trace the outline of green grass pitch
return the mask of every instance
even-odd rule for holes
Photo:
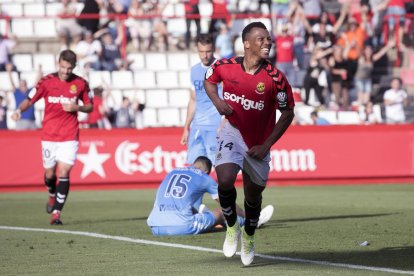
[[[0,275],[190,275],[242,275],[249,272],[258,275],[377,275],[414,274],[414,185],[379,185],[306,186],[268,187],[264,193],[263,205],[272,204],[277,208],[270,222],[256,232],[256,252],[264,257],[258,256],[250,267],[243,267],[238,255],[227,260],[220,252],[225,233],[220,231],[196,236],[154,237],[145,223],[152,206],[156,190],[72,191],[62,214],[63,226],[52,226],[48,225],[50,216],[45,212],[46,192],[0,193],[0,226],[64,230],[103,234],[110,238],[95,237],[72,233],[53,233],[41,231],[27,231],[0,228]],[[219,207],[207,196],[205,201],[209,208]],[[243,202],[242,190],[238,188],[238,203]],[[359,246],[363,241],[369,241],[369,246]],[[182,249],[176,245],[193,246]],[[340,268],[334,264],[346,264]],[[129,238],[122,241],[118,237]]]

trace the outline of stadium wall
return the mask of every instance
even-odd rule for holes
[[[292,126],[277,144],[271,150],[271,164],[270,183],[276,183],[280,181],[313,181],[373,178],[377,179],[414,178],[414,127],[410,125],[374,125],[370,126]],[[117,129],[109,131],[86,129],[81,129],[78,157],[71,175],[71,183],[78,187],[132,184],[138,185],[160,182],[166,173],[175,167],[185,165],[186,149],[179,142],[182,132],[182,128],[155,128],[142,130],[126,129]],[[1,151],[0,170],[0,189],[42,187],[43,174],[40,143],[41,139],[41,131],[0,131],[0,147]]]

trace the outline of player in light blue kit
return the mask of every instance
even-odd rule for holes
[[[214,52],[215,50],[212,36],[208,34],[202,34],[198,36],[196,41],[198,54],[200,59],[200,63],[198,63],[191,68],[191,81],[195,89],[191,91],[190,99],[187,108],[187,114],[181,141],[183,145],[187,144],[188,149],[187,154],[187,164],[193,164],[194,160],[199,156],[206,156],[214,163],[215,158],[217,130],[221,122],[222,118],[208,96],[204,88],[204,84],[205,74],[210,65],[215,62]],[[221,98],[222,89],[219,86],[219,93]]]
[[[201,156],[197,158],[192,166],[174,169],[165,177],[157,191],[155,202],[152,210],[146,222],[154,235],[189,235],[198,234],[210,231],[217,225],[224,223],[224,217],[220,208],[211,211],[206,208],[203,211],[195,209],[194,204],[200,200],[205,193],[209,193],[213,199],[218,201],[218,185],[209,175],[212,167],[212,163],[207,157]],[[271,217],[273,213],[273,206],[270,205],[262,210],[258,225],[260,226],[267,222]],[[238,220],[240,224],[244,224],[244,211],[237,205]]]

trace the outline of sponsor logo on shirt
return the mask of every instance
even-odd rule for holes
[[[72,97],[72,98],[65,97],[61,95],[61,96],[58,97],[50,96],[47,97],[47,101],[50,103],[61,104],[69,104],[75,102],[76,102],[76,97]]]
[[[287,105],[287,96],[286,92],[282,91],[280,91],[279,93],[278,91],[277,98],[279,106],[280,107],[286,107]]]
[[[260,110],[260,111],[264,109],[264,101],[255,102],[255,101],[248,99],[246,99],[244,95],[240,96],[228,92],[224,92],[224,99],[227,100],[243,105],[241,106],[246,110],[254,109],[256,110]]]
[[[259,82],[256,87],[256,88],[255,92],[259,94],[263,94],[263,93],[265,89],[265,84],[263,82]]]
[[[211,66],[207,69],[205,78],[208,79],[213,73],[213,69]]]

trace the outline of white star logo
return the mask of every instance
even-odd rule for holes
[[[100,176],[101,178],[105,178],[106,177],[105,172],[102,165],[106,160],[110,158],[111,155],[107,153],[103,154],[99,154],[96,147],[95,143],[91,143],[87,154],[78,154],[77,159],[84,164],[84,166],[81,173],[81,177],[82,179],[89,175],[90,173],[94,172]]]

